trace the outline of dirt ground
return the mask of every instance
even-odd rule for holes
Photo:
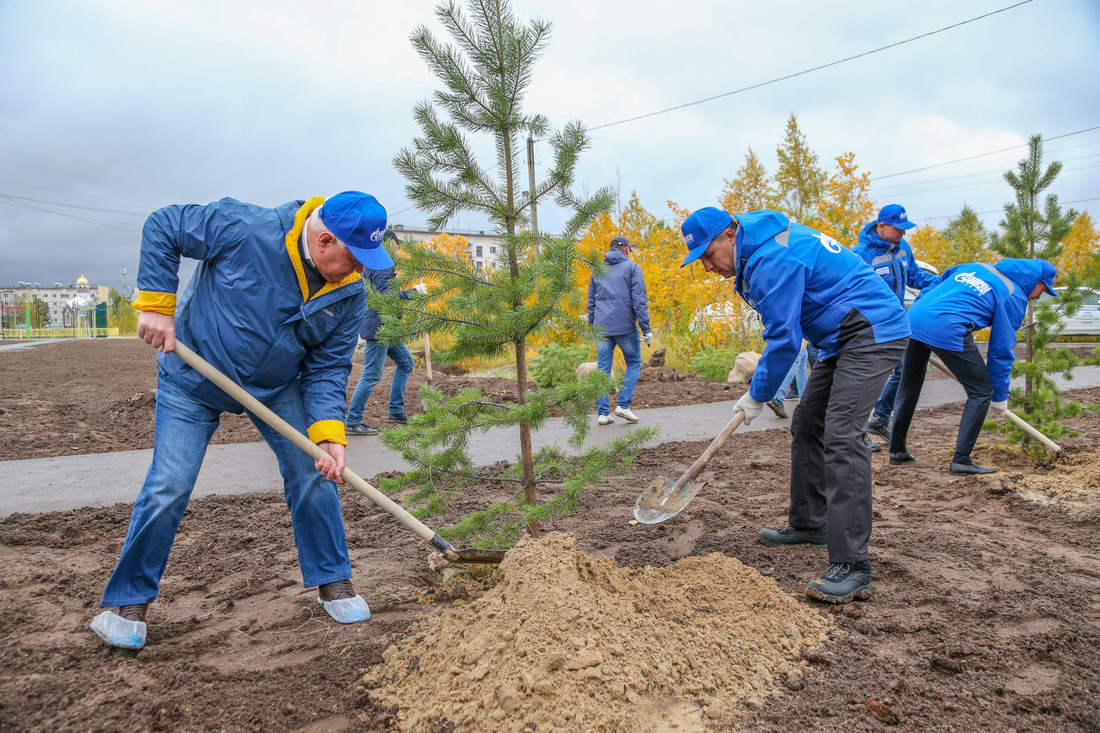
[[[1082,437],[1064,440],[1069,456],[1051,466],[1029,464],[1003,448],[997,435],[983,434],[975,457],[1002,470],[991,477],[953,477],[946,472],[959,415],[958,405],[919,411],[908,441],[917,463],[891,467],[883,453],[875,455],[875,525],[870,547],[876,593],[870,601],[832,609],[806,601],[801,591],[826,565],[824,551],[808,546],[781,549],[758,543],[757,530],[786,523],[789,433],[776,430],[733,435],[702,476],[709,484],[685,511],[662,525],[633,525],[631,509],[638,493],[660,475],[678,475],[699,455],[704,443],[671,443],[643,451],[631,475],[608,479],[584,492],[582,509],[542,528],[574,535],[578,548],[628,569],[669,568],[679,561],[721,553],[776,583],[793,601],[835,625],[823,647],[804,653],[805,675],[775,679],[770,695],[743,699],[737,722],[703,719],[705,729],[767,731],[1100,731],[1100,513],[1095,502],[1100,461],[1100,417],[1089,412],[1074,422]],[[342,496],[356,586],[372,606],[371,621],[345,628],[329,620],[315,600],[316,591],[301,588],[288,515],[277,486],[270,493],[197,499],[186,511],[157,600],[150,610],[148,644],[140,653],[107,648],[87,628],[125,536],[129,505],[7,517],[0,530],[0,731],[395,731],[410,711],[378,706],[369,684],[393,644],[417,644],[413,624],[421,615],[473,608],[484,589],[464,576],[444,583],[428,568],[425,545],[352,491]],[[101,376],[110,372],[119,399],[143,387],[121,366],[109,372],[90,361],[63,383],[70,416],[103,412]],[[486,489],[461,497],[451,514],[431,520],[441,526],[500,497]],[[586,723],[564,710],[549,730],[588,731]],[[426,731],[474,730],[440,717]],[[1085,403],[1100,404],[1100,388],[1069,393]],[[5,419],[11,420],[8,371],[2,371]],[[456,682],[448,675],[435,694],[452,694]],[[630,700],[607,699],[629,717]],[[506,642],[494,646],[498,654],[520,653]],[[26,422],[8,423],[5,432],[26,430]],[[511,722],[498,730],[536,730]],[[703,711],[706,694],[688,702]]]
[[[152,448],[156,379],[155,351],[137,338],[100,340],[74,340],[31,348],[0,352],[0,461]],[[643,370],[643,380],[636,391],[633,408],[647,408],[730,400],[740,394],[740,387],[731,392],[728,384],[700,379],[664,369]],[[477,387],[493,398],[512,399],[515,381],[491,377],[467,378],[455,366],[434,370],[432,382],[447,394],[455,394],[460,388]],[[246,416],[224,414],[212,442],[217,444],[259,441],[261,436]],[[385,422],[394,366],[388,361],[381,381],[367,405],[364,422],[375,427]],[[423,369],[413,371],[406,390],[406,413],[419,413],[418,389],[427,381]],[[362,372],[362,351],[355,353],[348,391],[349,399]],[[675,381],[667,380],[671,376],[684,377]]]

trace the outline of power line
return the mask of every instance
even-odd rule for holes
[[[900,197],[911,196],[925,193],[945,191],[962,188],[994,184],[1004,182],[1003,175],[992,180],[938,187],[931,189],[925,189],[914,191],[875,192],[875,198],[888,197]],[[1100,167],[1100,164],[1094,165],[1061,169],[1063,173],[1091,169]],[[933,183],[931,181],[920,183]]]
[[[972,173],[963,174],[936,179],[929,179],[894,185],[884,190],[875,189],[875,195],[880,196],[884,194],[892,194],[896,193],[903,194],[906,192],[899,190],[907,187],[918,186],[979,176],[996,174],[999,180],[1003,179],[1004,168],[988,170]],[[1096,157],[1100,157],[1100,153],[1081,156],[1077,156],[1066,158],[1059,158],[1059,162],[1065,163],[1065,162]]]
[[[589,132],[615,126],[663,114],[723,98],[791,79],[900,46],[962,26],[1027,4],[1035,0],[1024,0],[1015,4],[963,21],[874,49],[814,67],[724,93],[645,114],[588,128]]]
[[[1028,143],[1025,143],[1007,148],[958,159],[935,164],[919,168],[901,172],[872,178],[871,181],[876,181],[909,174],[966,161],[1028,147]],[[1044,139],[1044,142],[1073,136],[1100,129],[1100,125]]]
[[[1100,197],[1094,197],[1085,199],[1063,202],[1059,202],[1059,204],[1071,205],[1073,204],[1090,202],[1095,201],[1100,201]],[[950,215],[947,215],[931,217],[918,217],[923,221],[929,221],[953,218],[959,214],[954,214]],[[975,212],[976,215],[984,215],[998,213],[1003,213],[1003,209],[996,210],[980,212]]]

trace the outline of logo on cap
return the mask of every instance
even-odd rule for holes
[[[689,233],[685,235],[685,243],[690,246],[693,242],[694,241],[694,237],[693,233]]]
[[[370,237],[370,241],[375,242],[381,241],[384,236],[384,229],[378,228],[371,233]]]

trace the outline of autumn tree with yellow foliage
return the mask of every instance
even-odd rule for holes
[[[858,241],[859,233],[864,225],[876,217],[877,207],[870,197],[870,172],[860,172],[853,152],[849,152],[835,158],[838,169],[828,178],[817,206],[817,216],[811,225],[823,233],[850,247]]]
[[[1061,275],[1075,274],[1085,281],[1090,281],[1100,278],[1100,235],[1089,213],[1085,210],[1075,218],[1069,233],[1062,241],[1063,252],[1054,263]]]

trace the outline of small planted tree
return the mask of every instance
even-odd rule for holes
[[[582,382],[567,380],[550,388],[528,393],[527,340],[551,322],[572,318],[590,340],[594,336],[577,317],[586,308],[573,284],[580,260],[575,244],[577,232],[614,204],[612,189],[604,187],[586,199],[571,192],[577,159],[590,142],[583,126],[576,121],[555,132],[545,117],[527,112],[523,105],[535,64],[550,35],[551,25],[545,21],[519,22],[505,0],[472,1],[468,16],[453,0],[438,7],[437,15],[452,39],[446,44],[422,26],[412,34],[412,43],[444,87],[414,109],[421,135],[393,161],[407,180],[407,196],[429,215],[429,226],[438,230],[461,211],[487,217],[498,235],[498,266],[480,269],[468,260],[409,242],[401,246],[399,273],[405,281],[431,277],[440,283],[425,299],[402,303],[394,296],[368,295],[368,304],[382,313],[381,340],[396,342],[426,331],[448,333],[452,338],[443,358],[456,360],[511,352],[516,366],[515,402],[489,399],[473,388],[448,398],[436,390],[422,390],[427,412],[413,418],[408,427],[384,432],[384,443],[401,451],[415,469],[382,485],[387,490],[417,487],[409,501],[425,503],[421,515],[438,513],[457,492],[488,479],[516,489],[488,508],[464,517],[448,536],[473,539],[484,546],[503,546],[515,540],[526,523],[537,536],[539,519],[575,509],[582,489],[615,468],[623,470],[654,430],[634,430],[572,458],[555,449],[533,452],[530,433],[557,412],[573,429],[571,444],[579,451],[591,427],[588,414],[598,396],[614,387],[610,379],[598,371]],[[492,477],[478,470],[467,451],[472,432],[494,429],[517,429],[521,456],[516,471]],[[553,160],[545,179],[525,191],[520,155],[529,136],[548,142]],[[573,213],[560,236],[541,235],[530,227],[532,207],[551,201]],[[490,137],[496,155],[492,166],[479,163],[471,136]],[[542,484],[559,488],[540,502],[537,489]]]
[[[1064,402],[1052,376],[1059,373],[1068,379],[1080,360],[1065,348],[1051,348],[1062,327],[1058,314],[1070,315],[1079,307],[1081,278],[1073,273],[1061,273],[1059,279],[1063,287],[1061,297],[1033,309],[1029,305],[1026,321],[1026,358],[1014,362],[1013,375],[1025,377],[1025,389],[1012,389],[1011,400],[1013,407],[1021,408],[1028,421],[1048,436],[1055,439],[1068,433],[1061,421],[1077,415],[1082,407],[1074,402]],[[1052,185],[1062,167],[1060,161],[1043,168],[1041,135],[1030,137],[1028,155],[1018,163],[1017,171],[1007,171],[1004,178],[1015,190],[1015,203],[1005,204],[1005,218],[1001,223],[1004,233],[991,239],[991,248],[1005,257],[1056,260],[1062,252],[1061,242],[1069,233],[1077,213],[1071,209],[1063,211],[1056,195],[1050,194],[1041,200],[1043,192]],[[1030,437],[1008,422],[1005,429],[1011,437],[1031,447]]]

